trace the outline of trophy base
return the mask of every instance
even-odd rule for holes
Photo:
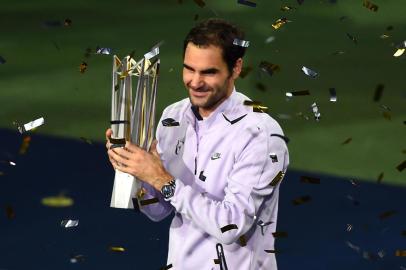
[[[115,208],[130,209],[134,209],[133,200],[136,196],[136,194],[140,187],[140,182],[136,178],[129,174],[116,170],[115,175],[114,183],[111,200],[110,207]]]

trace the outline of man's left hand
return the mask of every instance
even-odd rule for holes
[[[163,185],[173,179],[173,178],[165,169],[156,150],[156,141],[153,142],[151,146],[150,153],[132,143],[127,141],[124,148],[114,148],[108,150],[108,155],[113,162],[115,168],[123,172],[130,174],[149,184],[159,191],[160,191]]]

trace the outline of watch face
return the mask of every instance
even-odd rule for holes
[[[165,198],[169,198],[173,196],[174,192],[174,187],[170,185],[164,185],[162,188],[162,193]]]

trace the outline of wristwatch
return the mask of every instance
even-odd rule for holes
[[[173,179],[164,185],[163,185],[161,189],[161,193],[163,196],[165,200],[167,200],[171,198],[174,194],[175,193],[175,189],[176,185],[175,178]]]

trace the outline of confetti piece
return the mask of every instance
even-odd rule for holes
[[[152,199],[141,200],[140,203],[141,206],[144,206],[156,203],[160,202],[159,201],[159,199],[157,198],[150,198]]]
[[[352,230],[353,226],[351,224],[347,224],[347,226],[346,231],[349,232]]]
[[[311,197],[307,195],[306,196],[302,196],[293,200],[292,203],[295,205],[300,205],[308,202],[311,201]]]
[[[347,195],[347,200],[348,198],[351,202],[352,200],[353,205],[357,206],[361,203],[360,202],[350,195]]]
[[[302,68],[303,73],[308,76],[314,78],[316,78],[318,75],[318,73],[311,69],[304,66]]]
[[[246,66],[248,67],[243,67],[240,73],[239,77],[244,78],[254,69],[250,66]]]
[[[279,19],[272,24],[272,27],[276,30],[280,28],[288,22],[290,22],[285,18],[281,18]]]
[[[72,20],[68,18],[67,17],[64,21],[64,26],[66,27],[70,27],[72,24]]]
[[[23,141],[21,145],[19,150],[19,154],[22,155],[26,153],[30,144],[31,140],[31,137],[29,136],[25,136],[23,139]]]
[[[68,219],[70,220],[62,220],[61,222],[61,226],[65,228],[77,227],[79,223],[79,220],[72,220]]]
[[[82,62],[79,67],[79,70],[82,74],[85,73],[86,69],[87,71],[87,66],[88,66],[86,62]]]
[[[137,191],[137,192],[136,196],[138,200],[142,200],[145,195],[147,194],[147,190],[143,187],[141,188]]]
[[[235,224],[230,224],[225,226],[224,225],[221,229],[222,234],[223,233],[230,230],[234,229],[238,229],[237,225]]]
[[[310,95],[310,91],[308,90],[299,90],[301,91],[286,92],[286,94],[285,94],[287,97],[300,96]]]
[[[293,7],[287,6],[283,6],[279,9],[282,11],[288,11],[296,9]]]
[[[278,159],[276,153],[270,153],[270,155],[269,155],[272,161],[272,163],[274,163],[278,162]]]
[[[330,102],[336,102],[337,100],[337,96],[335,88],[329,88],[330,96]]]
[[[284,238],[288,237],[288,233],[286,232],[282,232],[282,231],[280,232],[273,232],[272,234],[274,238]]]
[[[396,168],[399,172],[403,171],[406,167],[406,160],[404,161],[397,166]]]
[[[297,113],[296,112],[296,116],[304,118],[305,120],[309,120],[309,117],[301,112]]]
[[[108,249],[111,251],[116,252],[125,252],[125,248],[118,246],[112,246]]]
[[[245,5],[251,7],[256,7],[257,4],[253,2],[245,0],[238,0],[237,3],[240,4]]]
[[[380,214],[379,217],[381,220],[384,219],[388,218],[398,213],[396,212],[398,211],[392,210],[388,211],[387,211]]]
[[[39,118],[21,126],[18,123],[14,122],[14,124],[16,124],[19,131],[22,135],[25,132],[32,130],[44,124],[44,118],[42,117],[40,118]]]
[[[174,265],[170,264],[165,266],[160,268],[160,270],[167,270],[172,268],[173,266]]]
[[[373,100],[374,102],[378,102],[381,99],[383,91],[385,86],[382,84],[378,84],[375,89]]]
[[[6,62],[6,61],[1,55],[0,57],[0,64],[5,64]]]
[[[307,176],[301,176],[300,181],[300,182],[304,183],[315,184],[320,184],[320,179],[318,178]]]
[[[261,103],[257,101],[255,101],[245,100],[243,104],[247,106],[252,106],[253,110],[253,112],[266,113],[268,109],[268,107],[261,105]]]
[[[167,118],[165,119],[164,119],[161,121],[162,125],[168,127],[179,126],[179,122],[178,122],[172,118]]]
[[[335,55],[340,55],[346,53],[343,51],[337,51],[331,54]]]
[[[248,48],[250,43],[249,41],[237,39],[234,39],[233,41],[233,45],[239,46],[241,47]]]
[[[387,120],[391,120],[391,113],[386,111],[385,110],[382,114],[385,119]]]
[[[8,219],[14,219],[15,217],[15,212],[12,206],[9,205],[5,207],[6,215]]]
[[[344,145],[349,144],[352,140],[352,138],[350,137],[348,138],[340,144]]]
[[[103,48],[97,47],[96,50],[96,54],[109,55],[111,54],[111,48]]]
[[[280,119],[284,120],[288,120],[292,118],[292,116],[288,114],[277,114],[277,117]]]
[[[245,235],[243,235],[239,237],[239,242],[242,247],[246,246],[247,245],[247,241]]]
[[[351,40],[356,44],[357,44],[357,38],[348,33],[347,32],[347,37]]]
[[[60,195],[56,196],[46,197],[41,200],[41,202],[44,206],[53,207],[68,207],[73,205],[74,203],[73,199],[66,197],[63,195]]]
[[[265,39],[265,43],[268,44],[274,41],[275,39],[275,37],[273,36],[269,36],[269,37]]]
[[[359,184],[353,179],[349,179],[349,181],[353,186],[358,187],[359,187]]]
[[[276,72],[280,71],[280,66],[266,61],[261,61],[259,65],[259,68],[263,71],[267,73],[271,76]]]
[[[272,253],[273,254],[280,253],[280,251],[274,250],[263,250],[267,253]]]
[[[320,119],[321,114],[320,114],[317,104],[314,102],[311,106],[312,112],[313,110],[314,117],[316,121],[319,121]]]
[[[398,48],[394,54],[392,55],[395,57],[399,57],[404,54],[404,53],[406,49],[404,48]]]
[[[85,261],[84,260],[85,257],[82,255],[74,255],[76,256],[72,256],[70,259],[70,262],[73,263],[77,263],[81,261]]]
[[[359,253],[361,249],[359,249],[361,248],[357,246],[348,241],[346,241],[347,246],[348,246],[352,249]]]
[[[367,0],[364,0],[363,2],[363,6],[374,12],[377,12],[378,8],[378,6]]]
[[[203,8],[205,6],[205,2],[202,0],[194,0],[195,3],[201,8]]]
[[[285,174],[283,171],[279,171],[278,173],[271,182],[270,184],[271,186],[275,186],[279,183],[280,183],[283,178]]]
[[[150,52],[149,52],[145,54],[144,55],[145,59],[149,60],[150,59],[158,55],[159,53],[159,49],[162,44],[164,44],[164,41],[161,41],[159,42],[151,48]]]
[[[383,171],[382,173],[380,173],[377,179],[377,183],[381,184],[380,183],[382,182],[384,175]]]
[[[390,36],[386,34],[382,34],[380,37],[381,39],[385,39],[390,37]]]
[[[79,137],[82,141],[90,145],[92,145],[93,144],[91,140],[84,137]]]
[[[395,255],[399,257],[405,257],[406,255],[406,250],[396,250]]]

